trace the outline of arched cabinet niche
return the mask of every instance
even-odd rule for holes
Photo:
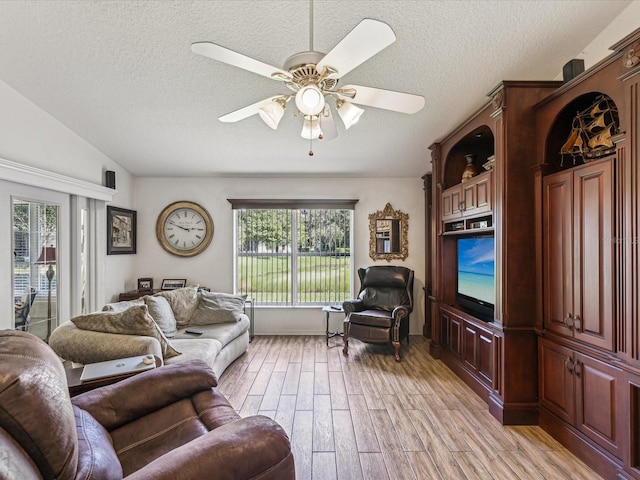
[[[492,170],[495,163],[494,134],[486,124],[475,128],[463,137],[451,148],[447,154],[443,169],[444,179],[443,185],[445,189],[442,195],[442,211],[443,229],[445,233],[461,233],[467,231],[472,231],[476,232],[480,229],[487,229],[493,227],[492,214]]]
[[[494,154],[495,150],[493,133],[488,125],[483,125],[470,132],[452,147],[447,156],[444,167],[444,186],[447,188],[461,183],[462,176],[468,163],[467,156],[472,155],[472,164],[476,171],[476,175],[486,170],[482,166],[487,163]]]
[[[620,131],[620,122],[618,108],[613,99],[603,92],[590,92],[579,96],[563,108],[551,126],[548,132],[544,155],[545,163],[545,174],[556,172],[594,161],[615,154],[615,140]]]

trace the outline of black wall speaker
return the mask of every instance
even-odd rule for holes
[[[106,187],[114,189],[116,188],[116,180],[115,171],[106,171],[105,174],[105,183]]]
[[[567,82],[585,71],[584,59],[572,59],[563,66],[563,81]]]

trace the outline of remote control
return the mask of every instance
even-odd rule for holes
[[[188,329],[184,331],[186,333],[194,335],[202,335],[203,333],[203,331],[191,329]]]

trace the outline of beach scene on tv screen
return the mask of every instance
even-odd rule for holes
[[[495,303],[494,268],[495,259],[493,238],[471,238],[467,239],[461,239],[458,243],[458,292],[465,295],[493,304]]]

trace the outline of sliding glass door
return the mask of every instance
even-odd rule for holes
[[[69,267],[70,251],[70,195],[43,189],[0,181],[2,189],[0,212],[11,226],[2,236],[7,239],[10,249],[0,262],[4,271],[11,274],[0,282],[5,295],[1,303],[7,307],[5,301],[11,301],[13,315],[1,322],[0,328],[13,328],[31,333],[46,341],[62,319],[68,319],[70,312],[70,298],[71,272]]]

